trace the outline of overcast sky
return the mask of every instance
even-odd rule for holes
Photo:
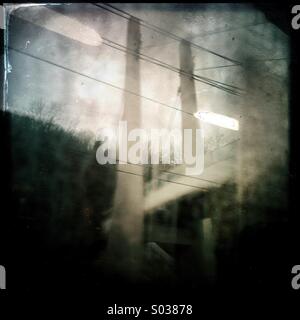
[[[8,32],[8,45],[22,53],[10,49],[8,59],[12,69],[8,76],[8,107],[14,111],[23,112],[29,109],[34,101],[43,101],[50,109],[53,102],[59,106],[59,123],[67,128],[71,126],[80,131],[84,130],[96,134],[100,128],[116,125],[123,115],[123,91],[82,76],[86,75],[124,89],[126,58],[125,54],[102,43],[104,38],[126,46],[128,20],[103,9],[90,4],[63,4],[54,6],[20,6],[11,13]],[[216,55],[197,48],[191,48],[195,67],[194,73],[250,91],[248,74],[242,66],[232,66],[232,59],[243,63],[253,59],[266,61],[258,62],[257,69],[278,79],[280,87],[287,77],[288,60],[269,60],[288,57],[288,38],[275,26],[267,21],[264,15],[249,5],[223,4],[115,4],[116,7],[216,53]],[[178,74],[147,62],[140,61],[141,86],[140,94],[168,105],[181,108],[179,89],[180,80]],[[196,82],[197,110],[217,112],[238,119],[245,115],[245,96],[235,96],[201,82]],[[179,64],[179,42],[171,38],[141,26],[141,52],[178,68]],[[143,126],[150,128],[176,128],[181,126],[181,112],[163,106],[141,98],[141,109]],[[204,125],[205,135],[212,138],[222,136],[221,145],[240,138],[238,132],[209,125]],[[287,98],[283,103],[280,107],[287,110]],[[34,58],[27,54],[46,60],[52,64]],[[267,86],[270,80],[261,83]],[[256,100],[256,105],[264,102]],[[81,73],[79,75],[66,69]],[[229,58],[225,59],[217,55]]]

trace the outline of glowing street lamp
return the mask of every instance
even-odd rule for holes
[[[211,112],[203,112],[197,111],[199,112],[194,113],[194,116],[204,122],[212,124],[221,127],[237,131],[239,130],[239,123],[236,119],[219,114]]]

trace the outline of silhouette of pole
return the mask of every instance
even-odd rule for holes
[[[200,128],[199,120],[191,115],[197,111],[197,106],[196,91],[194,79],[182,74],[180,76],[180,87],[182,111],[188,112],[189,114],[182,112],[182,134],[184,134],[184,129],[192,129],[192,136],[193,138],[191,142],[183,140],[183,151],[184,149],[184,144],[192,143],[193,156],[196,156],[196,129]],[[204,237],[204,226],[203,221],[200,217],[194,227],[195,236],[192,243],[192,249],[194,260],[194,265],[197,266],[195,270],[189,272],[195,272],[195,277],[199,277],[199,273],[204,279],[207,274],[207,270],[210,270],[211,266],[211,262],[206,257],[210,253],[207,247],[206,240]],[[180,44],[180,69],[188,73],[193,74],[194,70],[194,66],[192,52],[190,44],[183,40]],[[188,210],[193,210],[191,204]],[[198,212],[199,216],[201,216],[201,212]]]
[[[113,264],[117,267],[118,271],[126,277],[136,277],[140,268],[142,249],[143,223],[144,195],[143,166],[135,166],[135,173],[139,175],[133,175],[118,171],[117,174],[117,184],[115,194],[112,224],[108,245],[109,254],[112,256]],[[137,96],[124,92],[124,108],[122,120],[127,122],[127,131],[140,127],[141,123],[140,98]],[[135,93],[140,93],[140,67],[138,57],[127,53],[126,62],[126,66],[125,89]],[[131,19],[128,24],[127,39],[127,47],[139,53],[141,41],[140,29],[140,25],[137,20]],[[129,171],[133,168],[128,164],[118,164],[117,169],[124,171]],[[128,151],[134,142],[128,142],[127,149]]]
[[[200,126],[198,119],[192,116],[197,110],[197,102],[196,95],[195,82],[193,78],[182,74],[180,76],[180,91],[182,111],[181,113],[182,125],[182,136],[184,133],[184,129],[192,129],[192,150],[194,156],[196,153],[196,129],[201,127]],[[194,66],[191,47],[189,43],[183,40],[180,43],[179,54],[180,52],[180,69],[185,72],[193,74],[194,70]],[[183,153],[184,151],[184,143],[182,146]],[[185,142],[187,145],[188,141]],[[189,114],[185,113],[188,112]],[[184,141],[184,139],[181,140]]]

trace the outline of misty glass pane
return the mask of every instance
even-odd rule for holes
[[[13,174],[12,185],[19,233],[24,241],[20,248],[20,260],[29,256],[36,269],[60,259],[64,268],[77,264],[73,274],[79,273],[79,281],[99,284],[112,270],[149,281],[191,281],[212,285],[228,266],[228,262],[238,250],[237,244],[248,226],[271,224],[283,220],[287,204],[287,186],[288,147],[289,37],[254,6],[241,4],[82,4],[10,5],[6,33],[6,87],[5,106],[11,121],[11,143]],[[120,163],[121,149],[117,150],[114,163],[98,164],[97,151],[101,147],[103,128],[118,129],[121,121],[126,121],[128,130],[177,129],[183,139],[183,129],[202,129],[204,169],[192,174],[186,172],[194,163],[171,161],[167,163]],[[212,117],[210,122],[196,116],[199,112]],[[171,157],[175,154],[176,140],[170,142]],[[190,144],[194,151],[200,143],[195,137]],[[228,125],[224,119],[238,124],[238,128]],[[83,277],[84,272],[92,275],[87,279]],[[128,141],[128,149],[134,141]]]

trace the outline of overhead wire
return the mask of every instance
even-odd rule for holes
[[[97,4],[99,3],[90,3],[95,6],[103,9],[121,17],[128,20],[131,19],[140,23],[140,25],[149,29],[153,31],[157,32],[175,40],[179,41],[183,41],[187,43],[192,47],[209,53],[223,59],[239,65],[242,65],[242,63],[238,61],[208,49],[201,46],[181,37],[161,28],[154,25],[129,13],[107,3]]]
[[[122,52],[128,53],[148,62],[170,70],[179,74],[184,75],[193,79],[193,80],[201,82],[232,94],[237,95],[241,95],[242,89],[236,86],[228,84],[215,80],[205,77],[190,73],[157,59],[144,54],[133,50],[127,47],[105,38],[102,39],[104,40],[103,44],[113,48]]]

